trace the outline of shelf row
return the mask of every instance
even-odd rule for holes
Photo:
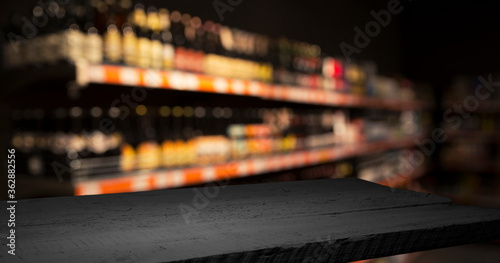
[[[355,95],[326,90],[317,90],[294,86],[268,84],[263,82],[243,80],[177,71],[152,70],[134,67],[113,65],[98,65],[82,63],[77,63],[77,83],[82,86],[89,84],[105,84],[179,90],[197,92],[203,92],[235,95],[256,97],[269,100],[283,101],[306,104],[347,107],[356,107],[395,110],[422,110],[431,108],[431,103],[421,101],[406,101],[395,99],[387,99]]]
[[[460,109],[466,112],[489,113],[496,113],[500,112],[500,99],[480,100],[476,98],[477,105],[473,105],[476,103],[473,101],[464,100],[462,101],[455,101],[447,100],[442,103],[442,109],[445,111],[449,111],[458,113]]]
[[[448,129],[449,130],[445,130],[446,134],[451,137],[450,138],[450,139],[457,140],[462,140],[470,142],[474,142],[495,143],[500,143],[500,132],[482,131],[475,130],[475,131],[460,130],[456,130]]]
[[[414,135],[406,138],[375,142],[348,145],[336,147],[332,147],[259,157],[225,163],[216,165],[168,170],[145,171],[122,174],[112,175],[100,178],[87,179],[82,181],[75,181],[75,195],[89,195],[156,190],[160,189],[173,188],[241,177],[245,177],[260,174],[309,166],[388,150],[392,149],[410,147],[414,145],[414,141],[422,137],[421,135]]]

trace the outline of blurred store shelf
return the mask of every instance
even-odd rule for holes
[[[311,89],[306,87],[271,84],[257,81],[220,77],[174,70],[170,71],[147,69],[136,67],[114,65],[79,63],[75,65],[68,63],[56,65],[10,72],[5,76],[6,82],[9,83],[7,92],[21,92],[23,87],[49,80],[53,81],[57,80],[64,81],[74,80],[82,88],[90,84],[103,84],[161,89],[168,89],[195,92],[203,92],[255,97],[268,100],[282,101],[306,104],[342,107],[384,109],[397,111],[428,110],[433,108],[431,101],[423,101],[380,98],[371,96],[357,95],[342,92],[319,89]]]
[[[192,185],[219,180],[223,180],[238,177],[243,177],[258,174],[314,165],[322,163],[335,161],[356,156],[370,154],[391,149],[409,147],[413,146],[416,139],[421,138],[421,136],[412,136],[404,139],[365,143],[336,147],[330,147],[322,149],[296,152],[292,153],[267,156],[239,161],[235,161],[212,166],[194,167],[171,170],[163,170],[147,172],[142,171],[133,173],[111,175],[101,178],[84,180],[75,182],[75,195],[107,194],[111,193],[144,191]]]

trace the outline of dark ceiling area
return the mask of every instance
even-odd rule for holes
[[[320,45],[323,51],[329,54],[342,57],[341,42],[354,46],[356,34],[355,26],[364,31],[366,24],[375,20],[371,13],[389,9],[387,5],[396,4],[402,12],[391,15],[390,21],[386,27],[381,27],[379,33],[369,39],[369,44],[352,54],[351,58],[355,60],[371,60],[377,63],[381,74],[392,76],[406,76],[414,80],[428,82],[434,86],[446,85],[447,81],[455,74],[476,74],[487,73],[498,70],[497,62],[500,58],[500,53],[496,50],[500,43],[500,25],[496,16],[500,10],[500,5],[492,1],[475,1],[469,0],[457,1],[445,0],[433,1],[427,0],[413,1],[409,0],[395,1],[379,0],[337,1],[251,0],[231,1],[238,4],[224,12],[221,20],[214,5],[221,2],[229,3],[225,0],[203,1],[192,0],[174,1],[147,0],[142,2],[200,16],[203,20],[212,20],[234,27],[275,37],[283,36]],[[7,23],[9,11],[16,9],[29,17],[34,1],[4,1],[0,10],[3,29]]]
[[[487,74],[499,71],[498,62],[500,58],[500,53],[498,49],[500,42],[500,24],[497,19],[500,8],[499,3],[494,1],[473,1],[469,0],[457,1],[415,1],[415,8],[408,9],[404,17],[403,32],[402,31],[405,67],[403,71],[411,78],[428,80],[434,83],[442,83],[446,84],[450,77],[456,74]]]

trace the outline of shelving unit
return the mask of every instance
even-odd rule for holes
[[[445,131],[447,138],[443,144],[437,146],[438,151],[437,155],[438,159],[437,169],[438,173],[434,178],[425,178],[427,190],[433,193],[449,197],[456,203],[470,205],[500,208],[497,194],[500,188],[500,182],[499,178],[500,172],[499,159],[500,149],[499,145],[500,141],[500,101],[498,97],[498,91],[491,92],[487,100],[481,100],[477,98],[478,104],[470,109],[462,107],[463,112],[455,108],[464,105],[466,97],[477,96],[475,92],[478,85],[483,85],[478,82],[477,77],[469,76],[458,76],[451,82],[450,86],[443,90],[443,96],[440,109],[444,113],[452,113],[443,118],[441,126]]]
[[[233,28],[177,11],[145,6],[139,3],[124,1],[76,1],[60,8],[68,11],[60,18],[54,19],[42,34],[19,46],[20,52],[6,53],[7,69],[3,77],[8,86],[1,93],[16,99],[7,102],[14,121],[21,123],[5,142],[27,152],[24,165],[36,168],[26,172],[40,180],[46,177],[72,183],[75,195],[88,195],[142,191],[191,186],[231,178],[239,178],[283,172],[341,161],[349,162],[351,172],[341,177],[358,176],[352,172],[359,158],[415,148],[416,140],[425,138],[429,122],[424,123],[422,115],[434,107],[426,91],[420,92],[415,84],[404,78],[391,78],[378,75],[375,63],[362,61],[349,63],[322,52],[320,46],[284,38],[273,38]],[[402,187],[427,172],[423,166],[410,174],[395,174],[372,180],[393,187]],[[135,89],[153,94],[143,101],[117,106],[114,102],[122,96],[121,89],[128,92]],[[265,124],[269,131],[264,134],[230,134],[230,128],[242,129],[255,124]],[[115,121],[116,131],[104,132],[100,121],[109,117]],[[221,145],[224,153],[208,151],[208,158],[200,148],[214,148]],[[122,113],[124,108],[128,111],[124,121],[112,116],[111,111]],[[172,161],[164,156],[177,155],[190,161]],[[266,139],[264,150],[248,150],[261,142]],[[64,166],[64,177],[53,167],[54,163]],[[147,164],[149,156],[148,151],[154,155],[154,165]],[[12,19],[12,31],[23,29]],[[208,112],[196,116],[196,107]],[[214,113],[216,109],[225,113],[217,117]],[[40,146],[32,142],[41,137]],[[12,46],[6,45],[5,50],[11,51]],[[32,117],[34,111],[42,118]],[[27,137],[29,148],[23,145]],[[38,96],[46,98],[42,104]],[[223,120],[214,128],[216,120]],[[194,123],[202,119],[204,124]],[[107,145],[113,139],[113,147]],[[59,144],[51,148],[48,144]]]
[[[335,161],[352,157],[390,150],[390,149],[410,147],[414,145],[415,140],[421,138],[421,136],[412,136],[408,138],[397,140],[368,143],[305,151],[263,157],[231,162],[219,165],[170,170],[163,171],[139,172],[123,175],[111,175],[110,178],[92,179],[76,182],[75,189],[75,195],[81,195],[104,194],[126,192],[145,191],[186,186],[193,185],[220,180],[224,180],[236,177],[243,177],[270,172],[314,165],[322,163]],[[401,177],[396,178],[390,183],[393,187],[404,183],[403,178],[407,180],[411,177]],[[422,175],[422,170],[412,175],[414,179]],[[383,184],[388,182],[379,181]]]
[[[267,84],[262,82],[242,80],[176,71],[146,70],[146,69],[122,66],[106,65],[91,65],[83,63],[76,66],[76,79],[78,84],[84,86],[90,83],[97,84],[104,84],[134,86],[150,88],[184,90],[185,91],[217,93],[234,95],[258,97],[263,99],[292,102],[307,104],[342,107],[352,107],[381,109],[402,111],[407,110],[426,110],[432,107],[431,103],[423,101],[404,101],[393,99],[387,99],[347,94],[325,90],[307,89],[303,87]]]
[[[198,93],[210,93],[246,97],[253,97],[273,101],[279,101],[327,107],[370,109],[396,111],[424,111],[432,109],[432,103],[421,101],[405,101],[348,94],[325,90],[313,90],[302,87],[270,84],[262,82],[226,78],[179,71],[150,70],[141,68],[114,65],[78,63],[72,66],[73,70],[65,70],[63,74],[52,77],[65,81],[75,81],[79,89],[85,90],[88,85],[104,85],[123,86],[167,90],[177,90],[188,95],[193,92]],[[242,160],[235,160],[219,164],[204,166],[110,174],[81,179],[76,178],[73,182],[75,195],[87,195],[156,190],[160,189],[182,187],[231,178],[237,178],[310,166],[396,149],[410,148],[415,146],[415,140],[425,137],[425,133],[403,138],[361,143],[287,153],[270,155]],[[426,173],[425,169],[420,169],[411,175],[396,175],[392,178],[385,178],[376,182],[393,187],[402,187]],[[32,79],[31,83],[41,80],[51,80],[43,72],[52,70],[45,68]],[[30,85],[30,81],[20,85]],[[10,90],[15,93],[20,91]]]

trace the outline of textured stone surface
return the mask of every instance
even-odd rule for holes
[[[448,199],[418,192],[396,190],[357,179],[330,179],[321,180],[234,186],[216,185],[212,187],[155,191],[149,192],[79,197],[65,197],[19,200],[16,207],[16,257],[7,254],[6,239],[2,238],[1,262],[158,262],[190,260],[194,262],[219,261],[255,262],[260,261],[289,262],[314,262],[318,261],[343,262],[484,241],[500,239],[500,210],[472,207],[456,206]],[[2,224],[2,233],[6,233],[6,224]]]

